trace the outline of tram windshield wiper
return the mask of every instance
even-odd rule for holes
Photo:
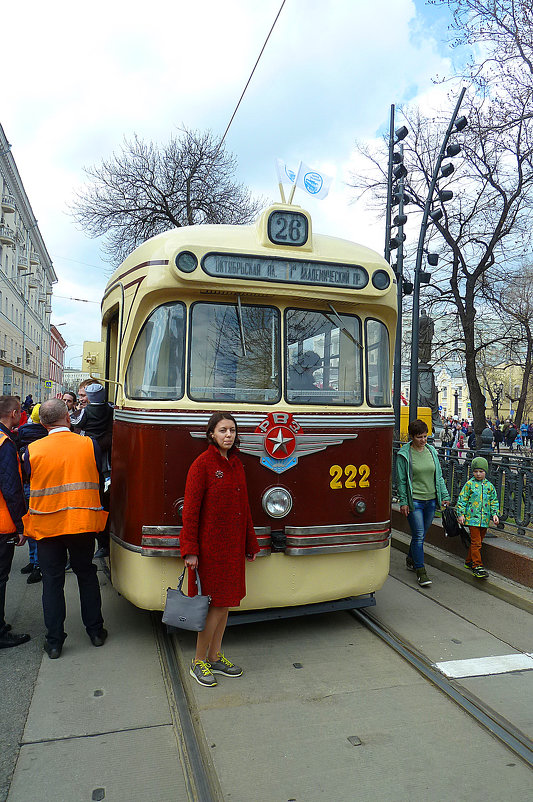
[[[356,340],[350,331],[346,327],[340,316],[332,304],[328,301],[328,305],[334,314],[337,320],[340,325],[340,330],[357,346],[361,349],[363,348],[362,344]],[[325,316],[329,318],[328,314]]]
[[[237,313],[239,325],[241,341],[243,352],[243,356],[247,357],[247,352],[246,345],[244,329],[242,317],[241,299],[239,294],[237,297]]]

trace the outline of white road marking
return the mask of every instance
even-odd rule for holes
[[[533,670],[533,654],[520,654],[499,655],[488,657],[447,661],[435,663],[435,667],[448,677],[459,678],[497,674],[527,670]]]

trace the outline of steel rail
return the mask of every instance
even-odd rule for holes
[[[187,683],[183,680],[185,668],[175,638],[167,633],[157,613],[152,613],[152,621],[159,649],[165,681],[171,693],[171,698],[174,702],[173,717],[187,790],[190,802],[223,802],[223,796],[218,781],[215,769],[209,757],[205,743],[205,738],[200,722],[193,696],[187,689]]]
[[[369,613],[354,609],[347,612],[385,642],[416,669],[420,673],[513,752],[531,768],[533,768],[533,742],[521,731],[511,723],[458,683],[449,680],[433,666],[426,656],[392,630],[383,626]]]

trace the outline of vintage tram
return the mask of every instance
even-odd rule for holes
[[[309,213],[294,205],[276,204],[264,211],[254,226],[202,225],[175,229],[148,240],[128,257],[109,280],[102,303],[102,343],[85,343],[84,359],[93,376],[105,377],[109,400],[115,403],[110,504],[111,571],[114,587],[139,608],[163,609],[167,590],[180,573],[179,538],[185,482],[189,465],[206,446],[205,431],[209,415],[216,410],[232,411],[238,423],[253,520],[261,548],[260,559],[247,564],[247,593],[240,610],[292,607],[373,594],[384,582],[389,570],[392,435],[391,372],[396,313],[395,277],[388,263],[372,250],[345,240],[314,234]]]

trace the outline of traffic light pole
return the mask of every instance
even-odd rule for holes
[[[461,92],[444,138],[433,174],[424,208],[418,243],[414,275],[413,290],[412,327],[411,360],[409,402],[409,422],[417,419],[418,415],[418,361],[419,339],[420,276],[426,233],[429,222],[430,210],[441,166],[445,153],[466,89],[462,88]]]
[[[404,257],[403,232],[403,224],[398,229],[400,243],[397,252],[397,258],[395,271],[397,282],[397,308],[398,312],[395,344],[393,378],[393,406],[395,421],[395,439],[400,439],[401,407],[401,379],[402,345],[403,291],[403,263]],[[404,213],[404,197],[405,179],[401,178],[398,183],[399,199],[398,215],[401,218]],[[401,145],[400,150],[403,157],[403,145]]]

